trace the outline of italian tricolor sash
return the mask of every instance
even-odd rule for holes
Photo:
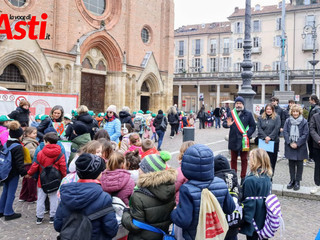
[[[241,134],[243,134],[242,145],[242,151],[249,151],[249,139],[247,135],[247,132],[249,128],[249,126],[248,125],[245,129],[243,125],[243,124],[240,119],[236,110],[236,108],[234,108],[231,112],[233,119],[237,127]]]

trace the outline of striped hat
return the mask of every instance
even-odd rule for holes
[[[156,154],[146,155],[148,156],[144,157],[139,165],[141,170],[145,173],[161,171],[167,169],[167,165],[166,162],[171,159],[171,155],[169,152],[163,151],[159,153],[161,154],[160,155]]]

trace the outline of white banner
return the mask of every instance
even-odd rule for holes
[[[30,118],[33,122],[35,115],[40,114],[44,114],[49,115],[52,107],[56,105],[61,105],[64,109],[64,113],[71,113],[72,109],[77,108],[78,104],[78,95],[64,94],[60,94],[36,92],[12,91],[0,91],[0,115],[7,115],[14,110],[19,106],[19,102],[23,99],[27,100],[30,104]]]

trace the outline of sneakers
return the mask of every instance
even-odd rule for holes
[[[14,214],[6,216],[5,217],[5,221],[8,221],[16,219],[21,217],[21,214],[19,213],[14,213]]]
[[[309,192],[312,194],[314,194],[318,192],[319,190],[320,192],[320,187],[316,187]]]
[[[45,214],[49,213],[49,210],[46,209],[44,212]]]
[[[37,216],[36,224],[38,225],[42,224],[43,218],[38,218]]]
[[[172,139],[175,137],[171,136],[169,137]]]
[[[21,199],[19,199],[18,202],[25,202],[25,200]]]
[[[52,224],[54,223],[54,217],[50,217],[49,223]]]

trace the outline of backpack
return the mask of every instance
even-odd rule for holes
[[[134,131],[139,132],[140,132],[142,123],[142,118],[137,118],[139,119],[135,118],[134,121]]]
[[[123,212],[126,207],[125,203],[119,198],[114,196],[112,198],[112,206],[115,212],[116,218],[119,226],[117,234],[113,239],[120,239],[128,235],[129,231],[123,227],[122,222],[121,223]]]
[[[240,203],[239,200],[238,194],[234,192],[230,192],[229,190],[229,193],[232,197],[236,207],[232,214],[226,215],[226,217],[228,224],[229,228],[236,228],[240,226],[240,223],[242,219],[243,215],[243,204]]]
[[[265,222],[263,228],[259,230],[254,219],[251,221],[253,221],[253,225],[260,239],[270,238],[274,237],[274,236],[276,232],[280,227],[284,228],[284,223],[282,217],[280,202],[275,194],[271,194],[266,197],[248,197],[245,199],[265,199],[265,204],[267,212]]]
[[[37,160],[35,162],[41,166],[42,171],[40,174],[40,179],[41,187],[44,192],[44,193],[48,194],[58,190],[61,182],[62,178],[60,171],[53,166],[58,160],[62,157],[63,153],[60,153],[56,160],[50,165],[46,167],[42,166]]]
[[[174,224],[173,226],[171,234],[167,234],[162,230],[158,228],[154,227],[150,225],[139,221],[135,219],[132,219],[132,223],[139,228],[142,229],[153,232],[161,234],[163,234],[163,240],[176,240],[176,238],[174,236]]]
[[[3,147],[0,152],[0,182],[1,182],[7,179],[12,168],[12,159],[11,150],[21,144],[15,143],[13,143],[8,149],[6,142],[3,146]]]
[[[78,212],[72,212],[65,222],[63,224],[59,237],[60,240],[86,240],[91,239],[92,231],[92,225],[91,221],[97,220],[98,219],[108,214],[109,213],[114,211],[113,207],[109,207],[100,210],[87,216],[82,213]]]
[[[201,193],[201,200],[200,205],[199,218],[197,227],[197,231],[195,239],[198,240],[207,240],[212,239],[219,240],[223,240],[225,237],[229,228],[223,211],[218,201],[214,195],[206,188],[204,188]]]
[[[160,127],[165,131],[167,127],[167,125],[165,121],[165,117],[163,117],[161,122]]]

